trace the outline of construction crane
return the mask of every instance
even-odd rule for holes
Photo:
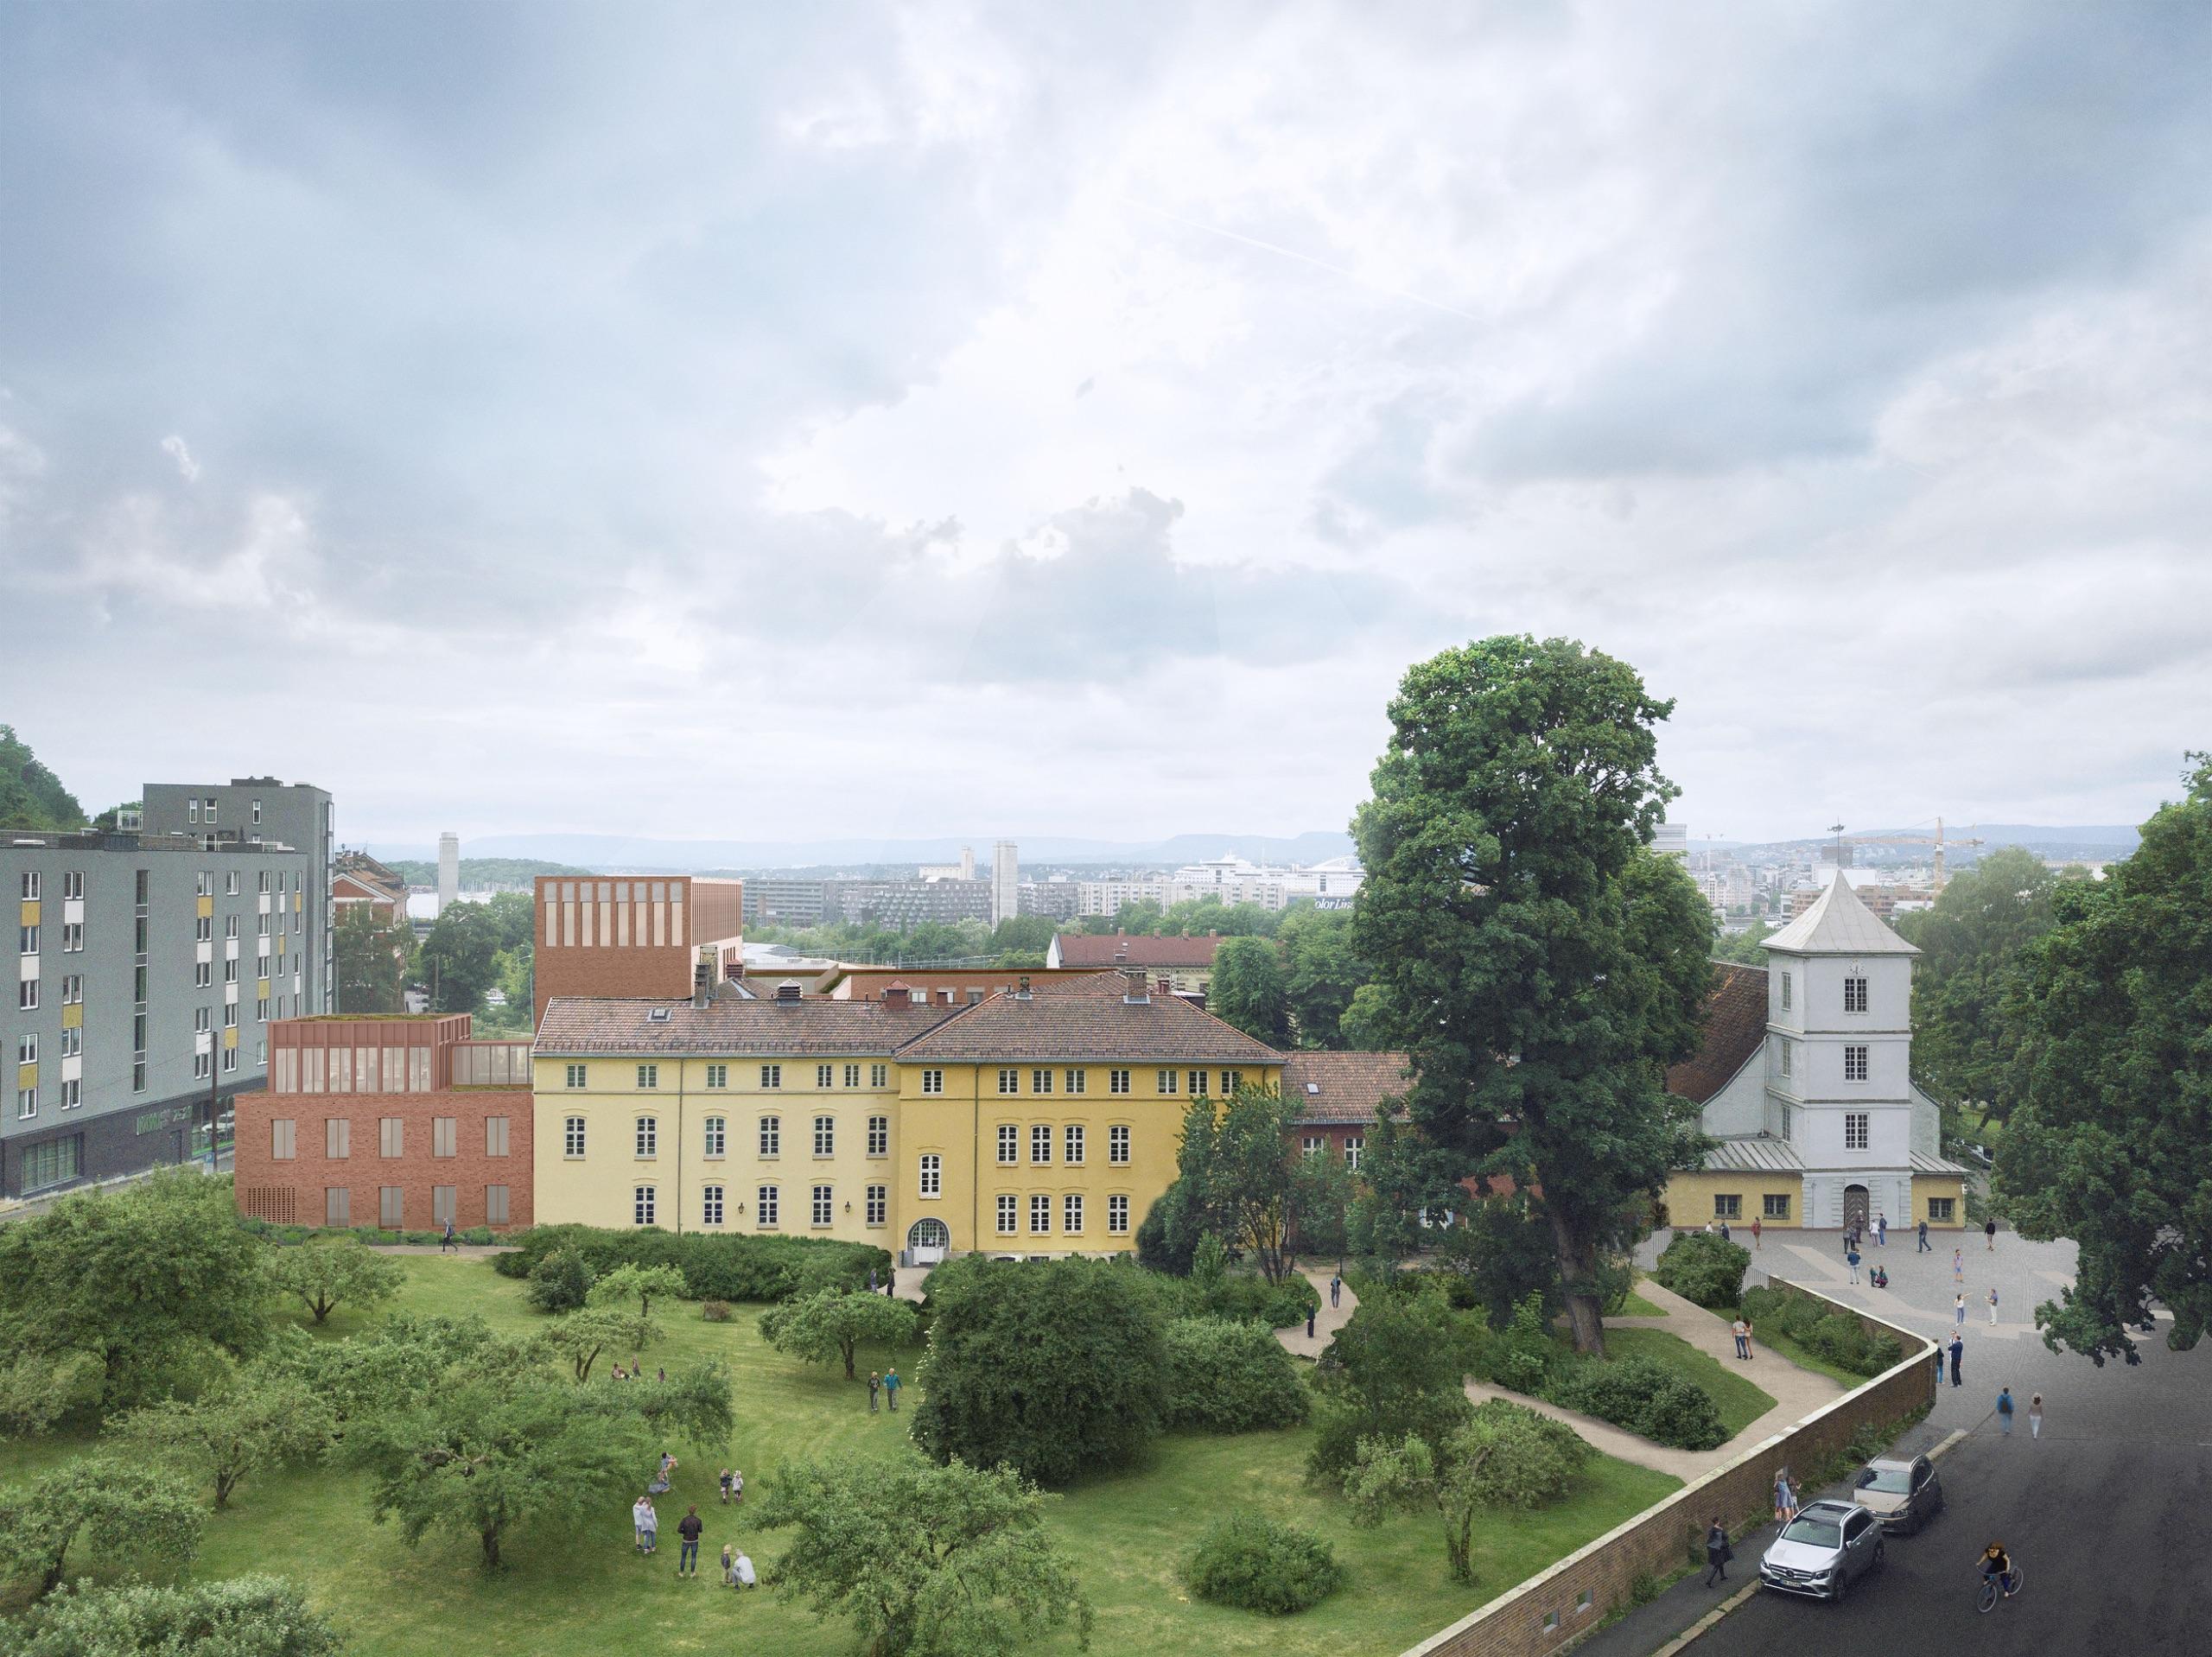
[[[1932,848],[1933,891],[1939,897],[1947,885],[1946,853],[1948,848],[1978,848],[1986,843],[1981,837],[1946,839],[1942,817],[1936,817],[1934,835],[1861,835],[1845,837],[1841,822],[1830,826],[1830,832],[1837,836],[1835,860],[1840,867],[1845,866],[1842,848],[1847,845],[1925,846]]]

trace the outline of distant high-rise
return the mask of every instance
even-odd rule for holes
[[[991,883],[991,918],[995,926],[1015,917],[1020,913],[1020,879],[1017,847],[1014,842],[1000,841],[994,847]]]
[[[457,900],[459,891],[459,843],[457,835],[448,831],[441,834],[439,841],[437,886],[438,909],[441,915]]]
[[[975,856],[972,847],[963,846],[960,860],[962,879],[972,880],[975,877]]]

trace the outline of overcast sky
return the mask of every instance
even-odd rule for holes
[[[1745,838],[1923,822],[2133,822],[2175,792],[2184,747],[2212,746],[2212,8],[1901,5],[1097,6],[13,5],[0,12],[0,710],[95,809],[154,779],[273,771],[334,789],[347,840],[561,830],[759,839],[1340,828],[1363,795],[1408,663],[1491,632],[1567,633],[1632,662],[1677,708],[1662,743],[1691,831]]]

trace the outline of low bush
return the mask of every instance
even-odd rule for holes
[[[1185,1562],[1185,1580],[1195,1596],[1210,1601],[1278,1616],[1294,1614],[1319,1603],[1341,1587],[1344,1574],[1326,1541],[1310,1533],[1249,1511],[1237,1511],[1216,1522],[1202,1538]]]
[[[728,1301],[709,1298],[701,1302],[701,1314],[703,1320],[714,1323],[725,1323],[730,1321],[732,1315],[732,1308]]]
[[[1258,1324],[1216,1317],[1176,1319],[1166,1325],[1167,1387],[1166,1425],[1171,1430],[1230,1433],[1302,1424],[1308,1413],[1311,1399],[1290,1355],[1270,1330]]]
[[[1858,1318],[1808,1295],[1756,1288],[1743,1292],[1740,1311],[1758,1328],[1776,1331],[1851,1374],[1869,1376],[1879,1374],[1902,1360],[1902,1347],[1892,1336],[1869,1333]]]
[[[525,1301],[539,1311],[555,1315],[583,1307],[596,1275],[577,1251],[560,1248],[545,1255],[531,1271],[524,1293]]]
[[[1565,1368],[1551,1381],[1543,1395],[1554,1403],[1588,1413],[1668,1446],[1695,1451],[1716,1448],[1728,1438],[1715,1400],[1701,1387],[1683,1379],[1649,1358],[1630,1357],[1611,1362],[1580,1361]]]
[[[1484,1506],[1534,1509],[1563,1499],[1580,1482],[1594,1451],[1569,1425],[1508,1400],[1492,1398],[1476,1408],[1457,1444],[1489,1451],[1474,1484]]]
[[[1651,1276],[1664,1286],[1700,1305],[1717,1310],[1731,1310],[1739,1304],[1744,1274],[1751,1261],[1749,1251],[1712,1233],[1678,1232],[1661,1257]]]
[[[1235,1273],[1226,1274],[1203,1292],[1204,1310],[1211,1316],[1262,1324],[1271,1330],[1302,1325],[1309,1313],[1319,1309],[1319,1297],[1313,1284],[1302,1276],[1292,1276],[1273,1286],[1258,1274]]]
[[[1539,1395],[1566,1356],[1548,1324],[1542,1297],[1532,1292],[1514,1309],[1510,1324],[1480,1345],[1480,1372],[1497,1384],[1526,1394]]]
[[[871,1268],[880,1284],[893,1270],[890,1254],[874,1246],[808,1237],[688,1233],[680,1235],[652,1228],[615,1230],[564,1224],[536,1227],[512,1238],[514,1249],[494,1257],[495,1270],[510,1278],[529,1278],[541,1260],[558,1249],[571,1250],[598,1276],[625,1264],[673,1267],[683,1274],[688,1298],[773,1302],[801,1291],[829,1286],[865,1287]]]

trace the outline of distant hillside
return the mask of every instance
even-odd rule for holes
[[[2046,825],[1984,824],[1947,827],[1947,855],[1962,865],[1986,852],[2005,847],[2018,847],[2046,858],[2072,857],[2106,861],[2132,854],[2139,842],[2139,829],[2128,825]],[[1829,835],[1818,836],[1745,845],[1735,848],[1740,853],[1771,852],[1816,856],[1833,843]],[[1891,861],[1923,855],[1933,848],[1913,846],[1861,846],[1858,848],[1862,860],[1878,858]],[[1907,829],[1847,830],[1846,840],[1929,833],[1923,827]],[[1963,842],[1977,838],[1985,843],[1979,848],[1967,847]]]
[[[580,835],[509,835],[467,841],[463,868],[478,860],[517,860],[554,873],[555,864],[583,866],[591,870],[783,869],[820,866],[844,869],[868,866],[956,861],[963,845],[973,848],[980,873],[988,870],[993,842],[987,839],[842,840],[777,841],[660,839]],[[1313,862],[1350,854],[1355,850],[1349,835],[1338,832],[1311,831],[1282,837],[1231,832],[1187,834],[1157,841],[1122,841],[1058,836],[1015,837],[1022,864],[1181,864],[1229,854],[1272,862]],[[370,852],[396,867],[413,867],[430,855],[430,848],[419,845],[370,846]]]
[[[594,871],[564,864],[528,859],[487,857],[459,860],[459,883],[465,891],[528,887],[538,875],[584,875]],[[431,887],[436,885],[437,870],[435,860],[402,859],[386,860],[390,867],[410,886]]]
[[[86,818],[79,802],[49,769],[37,760],[29,746],[19,739],[13,727],[0,723],[0,823],[15,828],[66,829],[85,827]]]

